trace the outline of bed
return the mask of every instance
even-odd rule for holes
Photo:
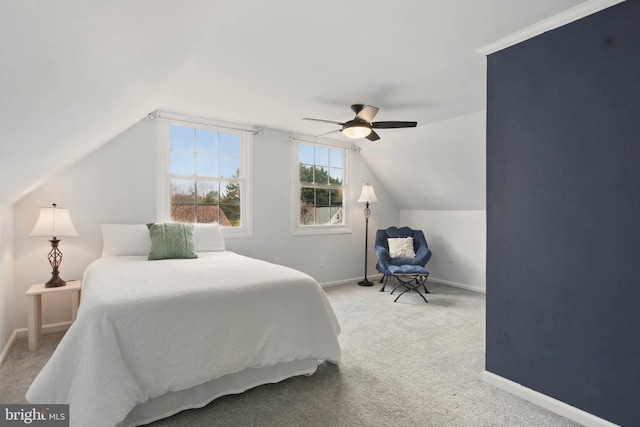
[[[198,252],[196,259],[168,259],[150,262],[146,255],[104,256],[96,260],[86,269],[83,279],[82,299],[77,318],[27,392],[27,400],[33,404],[69,403],[71,426],[128,426],[143,425],[186,409],[201,407],[220,396],[241,392],[258,385],[277,382],[296,375],[312,375],[321,362],[340,362],[339,324],[325,294],[316,281],[304,273],[282,266],[242,256],[226,250]]]

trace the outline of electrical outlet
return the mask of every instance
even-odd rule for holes
[[[274,257],[273,263],[275,264],[279,264],[277,265],[281,264],[281,262],[280,257]]]
[[[454,261],[454,253],[452,252],[448,252],[447,259],[447,260],[449,263],[453,263]]]
[[[326,257],[322,256],[320,259],[320,265],[321,267],[325,267],[326,265]]]

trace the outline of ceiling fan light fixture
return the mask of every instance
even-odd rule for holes
[[[350,126],[345,125],[343,129],[344,135],[350,138],[355,139],[365,138],[372,132],[371,128],[364,125],[359,124],[355,124]]]

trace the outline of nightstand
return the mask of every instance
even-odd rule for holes
[[[68,281],[65,286],[49,288],[45,288],[43,284],[38,284],[32,285],[26,293],[29,299],[28,308],[28,343],[29,351],[35,351],[38,347],[39,340],[42,334],[42,295],[60,292],[71,292],[72,302],[71,311],[72,317],[72,321],[75,321],[80,300],[80,296],[82,285],[80,280]]]

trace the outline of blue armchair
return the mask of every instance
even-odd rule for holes
[[[414,230],[408,227],[392,227],[376,231],[375,248],[378,261],[375,269],[384,275],[380,282],[384,284],[380,291],[384,291],[388,278],[400,274],[419,274],[423,276],[428,276],[429,272],[425,268],[432,255],[423,232],[420,230]],[[413,237],[413,242],[415,258],[392,258],[389,253],[388,238],[405,238],[407,237]],[[428,292],[426,288],[424,292]]]

